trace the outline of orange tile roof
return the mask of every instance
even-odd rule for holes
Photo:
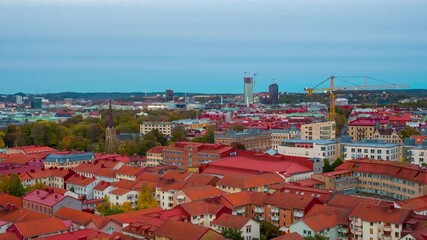
[[[22,207],[22,199],[19,197],[18,197],[4,193],[0,193],[0,205],[5,206],[7,204],[12,204],[16,206],[17,207]]]
[[[202,238],[207,240],[211,239],[215,239],[217,237],[221,237],[222,235],[208,228],[188,223],[172,220],[168,220],[161,226],[159,228],[155,233],[156,236],[164,237],[173,240],[197,240]]]
[[[162,153],[164,148],[163,146],[156,146],[152,148],[147,151],[147,153]]]
[[[0,235],[0,239],[11,240],[21,240],[15,233],[11,232],[6,232],[1,234]]]
[[[94,175],[99,176],[111,178],[116,178],[116,174],[114,170],[107,168],[101,168],[97,170],[94,174]]]
[[[137,183],[136,181],[130,180],[122,179],[117,182],[114,182],[110,184],[115,187],[120,188],[132,189]]]
[[[89,213],[73,209],[65,207],[63,207],[54,213],[55,218],[56,217],[66,220],[70,220],[75,223],[79,225],[86,226],[91,220],[101,218],[101,216],[96,215]]]
[[[15,164],[24,165],[31,161],[33,158],[20,153],[16,153],[18,154],[13,154],[7,155],[7,157],[3,162],[3,163],[7,163],[11,164],[11,163]]]
[[[103,191],[107,189],[107,188],[111,186],[111,183],[103,181],[99,182],[94,188],[94,190]]]
[[[184,193],[193,201],[195,200],[199,200],[218,196],[226,194],[226,192],[216,188],[209,185],[203,185],[199,186],[196,186],[188,188],[185,188],[181,190]]]
[[[100,218],[95,218],[90,221],[99,229],[101,229],[110,222],[113,221],[117,223],[119,225],[121,224],[117,221],[109,217],[98,217]]]
[[[160,175],[158,174],[146,172],[145,172],[141,174],[135,179],[138,181],[142,181],[155,182],[159,182],[161,179]]]
[[[225,213],[223,214],[222,214],[217,218],[211,222],[212,225],[216,225],[228,228],[231,228],[240,229],[246,225],[251,219],[251,218],[240,216],[233,215],[231,214]]]
[[[15,225],[20,234],[25,238],[29,238],[38,236],[43,235],[56,233],[69,230],[68,229],[66,225],[65,225],[63,221],[62,221],[57,218],[51,217],[52,218],[42,219],[38,219],[36,220],[23,222],[15,223]]]
[[[180,205],[179,206],[183,208],[186,212],[192,216],[196,216],[206,214],[216,215],[217,213],[223,209],[226,209],[223,205],[211,203],[209,203],[197,201],[197,202],[184,203]]]
[[[122,195],[127,193],[131,191],[133,191],[133,190],[121,188],[117,188],[113,190],[110,193],[110,194],[117,195],[121,196]]]
[[[401,224],[411,215],[411,210],[404,209],[390,208],[392,207],[373,205],[360,203],[349,213],[349,217],[353,217],[360,218],[364,221],[371,222],[386,222],[396,224]]]

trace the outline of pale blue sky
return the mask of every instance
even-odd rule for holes
[[[396,83],[408,83],[413,88],[427,88],[427,1],[361,0],[325,0],[321,1],[311,0],[209,0],[178,1],[112,0],[103,1],[63,0],[0,0],[0,93],[29,92],[50,92],[73,91],[84,92],[105,91],[140,92],[163,91],[168,88],[183,92],[242,92],[242,79],[244,70],[259,73],[255,91],[265,91],[272,78],[276,79],[281,91],[301,92],[304,87],[313,86],[331,75],[366,75]]]

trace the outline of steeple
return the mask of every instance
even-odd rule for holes
[[[113,128],[114,126],[113,118],[112,107],[112,102],[110,99],[109,103],[108,122],[108,128]]]

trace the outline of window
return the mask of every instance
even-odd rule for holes
[[[373,234],[373,229],[371,227],[370,232],[370,234]]]
[[[113,233],[115,229],[112,227],[108,227],[106,231],[108,234],[112,234]]]
[[[246,233],[251,233],[251,226],[246,226]]]

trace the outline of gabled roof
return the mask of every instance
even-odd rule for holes
[[[288,193],[276,192],[274,193],[268,197],[265,203],[268,204],[279,207],[280,208],[292,210],[292,209],[296,209],[305,210],[312,201],[315,201],[315,198],[308,196],[304,196]]]
[[[251,188],[264,186],[285,182],[284,178],[275,173],[265,173],[267,174],[262,174],[258,175],[242,177],[243,176],[225,176],[217,182],[217,185],[220,186],[237,187],[235,188],[247,189]]]
[[[210,223],[213,225],[222,226],[222,227],[238,229],[240,230],[243,227],[250,221],[252,220],[251,218],[240,216],[233,215],[231,214],[226,213],[222,214],[217,218]]]
[[[21,208],[11,209],[7,210],[3,208],[0,212],[0,219],[4,221],[14,223],[28,221],[36,220],[41,219],[49,218],[52,216],[36,212]]]
[[[57,218],[52,217],[50,218],[44,219],[40,219],[29,221],[24,222],[16,223],[14,225],[22,236],[25,238],[37,237],[37,236],[50,234],[57,233],[63,231],[67,231],[68,229],[65,223]]]
[[[135,177],[144,171],[144,169],[142,168],[133,167],[124,165],[116,171],[117,176],[118,175],[135,176]]]
[[[219,203],[220,203],[230,208],[233,208],[248,205],[263,205],[267,198],[268,198],[269,194],[265,193],[257,192],[245,191],[243,192],[233,193],[224,195],[219,199]]]
[[[192,174],[191,172],[175,170],[168,170],[168,171],[164,173],[161,177],[164,179],[175,179],[177,181],[183,181]]]
[[[27,156],[23,154],[19,153],[15,154],[11,154],[6,156],[8,157],[2,162],[11,164],[9,163],[15,164],[24,165],[31,161],[33,158],[34,157]]]
[[[63,195],[54,193],[49,191],[45,191],[36,189],[23,196],[21,200],[29,201],[52,207],[53,206],[60,202],[67,197]]]
[[[199,185],[201,186],[196,186],[182,189],[181,192],[185,193],[192,201],[210,198],[226,194],[226,192],[216,188],[209,185]]]
[[[186,181],[202,185],[214,185],[221,179],[217,177],[212,175],[211,175],[199,173],[192,173],[188,178],[187,176]]]
[[[273,240],[304,240],[304,237],[303,237],[296,232],[292,233],[291,233],[277,237],[270,239]]]
[[[196,225],[189,223],[179,222],[181,221],[167,220],[156,232],[155,230],[155,235],[171,239],[172,240],[188,240],[209,239],[215,239],[222,236],[222,235],[208,228]]]
[[[388,205],[391,203],[382,200],[376,199],[366,198],[341,194],[335,194],[329,201],[327,204],[329,206],[344,208],[348,209],[352,209],[359,203],[363,203],[373,205]]]
[[[54,213],[55,218],[56,217],[66,220],[70,220],[75,223],[82,226],[86,226],[88,224],[94,219],[102,218],[101,217],[101,216],[73,209],[65,207],[63,207]]]
[[[132,222],[132,218],[133,219],[140,217],[140,216],[156,212],[158,212],[162,211],[162,208],[158,207],[153,207],[155,208],[152,208],[141,210],[132,211],[124,213],[111,215],[111,216],[108,217],[115,220],[118,222],[123,223],[127,223]]]
[[[315,232],[319,232],[319,231],[334,227],[341,224],[347,226],[348,224],[348,214],[350,210],[342,208],[338,208],[330,207],[325,205],[316,204],[309,212],[305,214],[304,218],[300,221],[302,221]]]
[[[52,236],[40,238],[40,240],[64,240],[64,239],[68,240],[95,239],[107,239],[110,235],[106,233],[101,232],[94,229],[81,229],[83,230],[78,230],[73,232],[69,232]]]
[[[97,180],[94,178],[89,178],[82,176],[74,175],[76,176],[73,176],[66,181],[67,184],[71,184],[81,186],[87,186],[91,184]]]
[[[223,209],[226,209],[223,205],[211,203],[208,203],[200,201],[195,201],[197,202],[184,203],[179,205],[179,207],[182,207],[188,214],[192,216],[196,216],[206,214],[216,215],[218,213]]]
[[[147,238],[152,237],[152,234],[162,225],[167,221],[165,220],[148,216],[141,216],[134,222],[130,223],[127,227],[123,228],[123,232],[125,232],[145,237]]]
[[[373,222],[386,222],[396,224],[401,224],[411,215],[411,210],[403,209],[399,209],[392,207],[373,205],[360,203],[349,213],[349,217],[354,217],[362,219],[362,221]]]
[[[19,197],[18,197],[4,193],[0,193],[0,204],[1,206],[5,206],[7,204],[12,204],[16,206],[17,207],[22,207],[22,199]]]
[[[423,211],[427,210],[427,195],[426,195],[419,197],[401,201],[397,202],[397,206],[398,205],[405,209],[409,209],[415,211]]]

